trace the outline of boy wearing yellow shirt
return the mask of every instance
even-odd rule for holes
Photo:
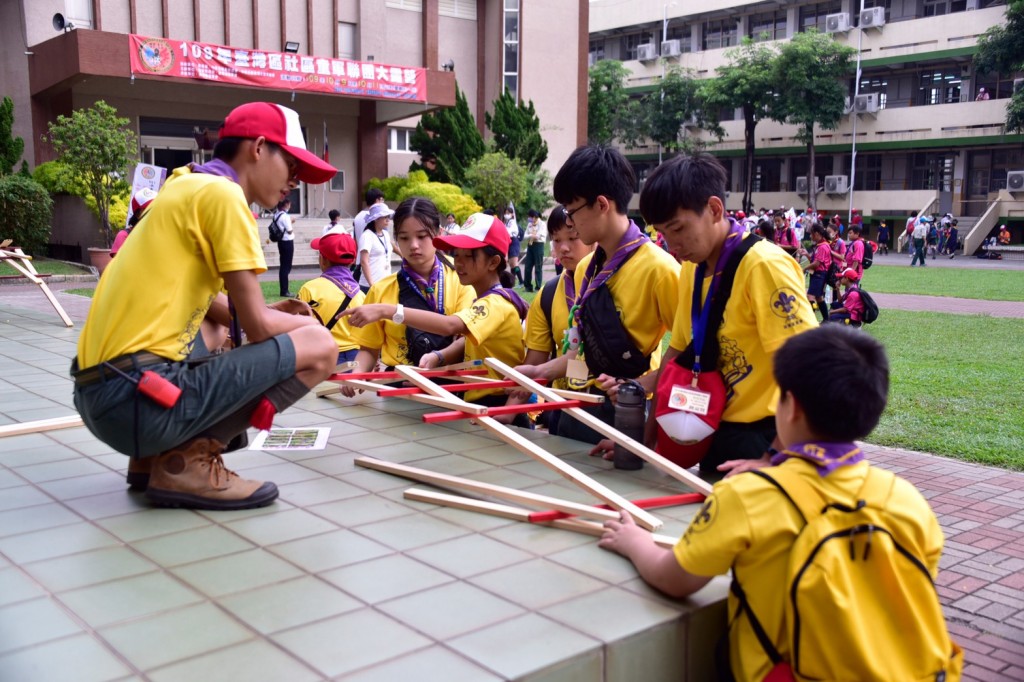
[[[872,650],[872,660],[859,660],[851,654],[853,642],[837,632],[867,618],[885,641],[898,650],[925,633],[924,613],[941,613],[936,593],[917,592],[907,597],[922,604],[931,599],[932,611],[920,608],[921,621],[885,611],[885,589],[900,591],[883,563],[865,569],[878,591],[845,606],[797,603],[796,580],[790,585],[791,551],[808,522],[794,500],[805,499],[797,491],[813,493],[814,508],[837,514],[863,506],[869,477],[882,480],[889,497],[882,499],[893,535],[934,582],[944,539],[937,519],[920,492],[904,479],[874,472],[854,440],[866,438],[877,425],[886,403],[889,384],[889,366],[883,346],[869,336],[839,325],[826,325],[789,339],[774,355],[774,375],[782,392],[774,418],[783,449],[770,460],[773,466],[720,480],[673,549],[662,548],[625,512],[618,521],[607,521],[599,546],[629,558],[645,581],[670,596],[683,598],[699,590],[714,577],[732,571],[733,581],[741,586],[730,591],[728,611],[731,616],[728,634],[730,679],[761,681],[775,668],[773,679],[795,679],[779,675],[779,668],[801,669],[802,660],[791,644],[792,616],[786,616],[787,606],[835,613],[836,633],[811,633],[808,643],[831,642],[832,657],[816,658],[812,663],[832,670],[874,668],[871,675],[806,675],[815,679],[926,679],[895,674],[884,651]],[[928,679],[958,680],[963,654],[944,636],[949,648],[929,652],[911,649],[910,657],[934,666]],[[855,558],[862,564],[869,556],[859,539]],[[852,536],[844,532],[842,553],[854,548]],[[834,591],[843,591],[845,573],[835,577]],[[887,551],[880,541],[872,557]],[[768,633],[763,642],[756,632]]]
[[[243,446],[248,425],[268,428],[274,414],[292,404],[333,371],[338,350],[330,334],[311,316],[307,305],[293,300],[268,308],[256,277],[266,270],[259,232],[248,204],[255,202],[269,209],[288,195],[300,182],[324,183],[338,171],[306,150],[297,112],[275,104],[256,102],[236,107],[224,121],[211,163],[177,168],[147,210],[147,227],[126,243],[98,284],[72,367],[75,404],[90,432],[118,451],[130,455],[129,483],[159,505],[212,509],[242,509],[270,504],[279,494],[274,483],[245,480],[225,468],[220,453]],[[224,330],[231,328],[235,349],[220,353]],[[242,331],[249,341],[242,346]]]
[[[632,167],[617,149],[590,145],[575,150],[556,175],[553,186],[555,198],[564,206],[567,224],[576,230],[584,244],[597,246],[595,252],[581,260],[575,272],[575,301],[571,312],[569,352],[539,366],[526,368],[528,376],[553,380],[563,377],[582,379],[587,373],[592,390],[614,392],[616,379],[641,377],[659,366],[661,340],[673,324],[677,306],[679,264],[666,252],[654,244],[626,214],[636,181]],[[557,435],[597,444],[602,437],[570,415],[561,415]],[[607,423],[614,423],[614,404],[609,400],[590,411]],[[585,360],[586,367],[575,366],[574,360]]]
[[[349,267],[355,262],[357,248],[354,238],[339,226],[311,241],[311,247],[319,252],[319,261],[322,272],[321,276],[304,284],[298,292],[298,298],[309,305],[314,315],[332,334],[338,349],[337,364],[342,364],[354,361],[359,347],[347,320],[338,317],[338,312],[361,305],[365,297]]]

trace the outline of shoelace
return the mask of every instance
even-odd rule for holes
[[[220,452],[215,452],[210,454],[210,469],[209,480],[210,486],[216,490],[222,490],[226,489],[232,476],[237,476],[237,474],[225,466]]]

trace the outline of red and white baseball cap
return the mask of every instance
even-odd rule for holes
[[[146,208],[152,200],[156,198],[157,192],[151,188],[147,187],[143,187],[138,190],[132,198],[131,203],[132,214],[138,213]]]
[[[505,225],[497,216],[493,216],[482,213],[475,213],[470,216],[457,231],[449,235],[434,237],[433,242],[435,247],[445,250],[449,250],[458,248],[473,249],[491,246],[498,250],[503,256],[507,257],[510,241],[510,235]]]
[[[290,108],[266,102],[252,102],[237,107],[230,112],[220,129],[220,138],[233,137],[253,139],[263,136],[268,141],[281,146],[299,162],[298,180],[311,184],[319,184],[329,181],[339,171],[307,150],[301,129],[298,113]]]
[[[355,239],[350,235],[343,232],[331,232],[312,240],[311,247],[316,250],[328,261],[335,264],[348,265],[354,263],[357,249]]]
[[[847,268],[838,275],[840,279],[846,278],[852,282],[857,282],[860,280],[861,276],[857,271],[851,268]]]

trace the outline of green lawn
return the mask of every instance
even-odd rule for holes
[[[78,266],[60,261],[37,258],[32,258],[32,264],[39,273],[59,275],[77,275],[90,274],[90,270],[84,266]],[[4,262],[0,262],[0,276],[15,275],[21,274],[15,268],[8,263]]]
[[[931,267],[911,267],[905,265],[875,265],[867,271],[864,280],[866,289],[872,292],[903,294],[917,294],[975,299],[1007,301],[1024,301],[1024,272],[1017,270],[989,270]]]
[[[1024,319],[1015,319],[887,310],[866,331],[885,344],[891,363],[890,401],[880,424],[867,441],[874,443],[951,456],[959,459],[1024,470],[1024,418],[1020,413],[1024,381],[1024,364],[1018,361],[1024,354]]]

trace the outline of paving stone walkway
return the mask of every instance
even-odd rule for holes
[[[966,651],[965,680],[1024,680],[1024,474],[905,450],[868,445],[864,449],[872,461],[913,481],[930,501],[947,537],[937,585],[953,635]],[[40,387],[19,386],[27,399],[20,401],[0,401],[0,424],[68,414],[70,405],[68,386],[60,380],[74,351],[70,338],[56,342],[47,327],[61,324],[35,286],[7,286],[0,288],[0,366],[14,370],[23,362],[48,371],[53,378]],[[936,297],[875,294],[882,307],[1024,318],[1024,304]],[[89,300],[62,291],[82,284],[54,284],[59,299],[76,323],[85,319]]]

